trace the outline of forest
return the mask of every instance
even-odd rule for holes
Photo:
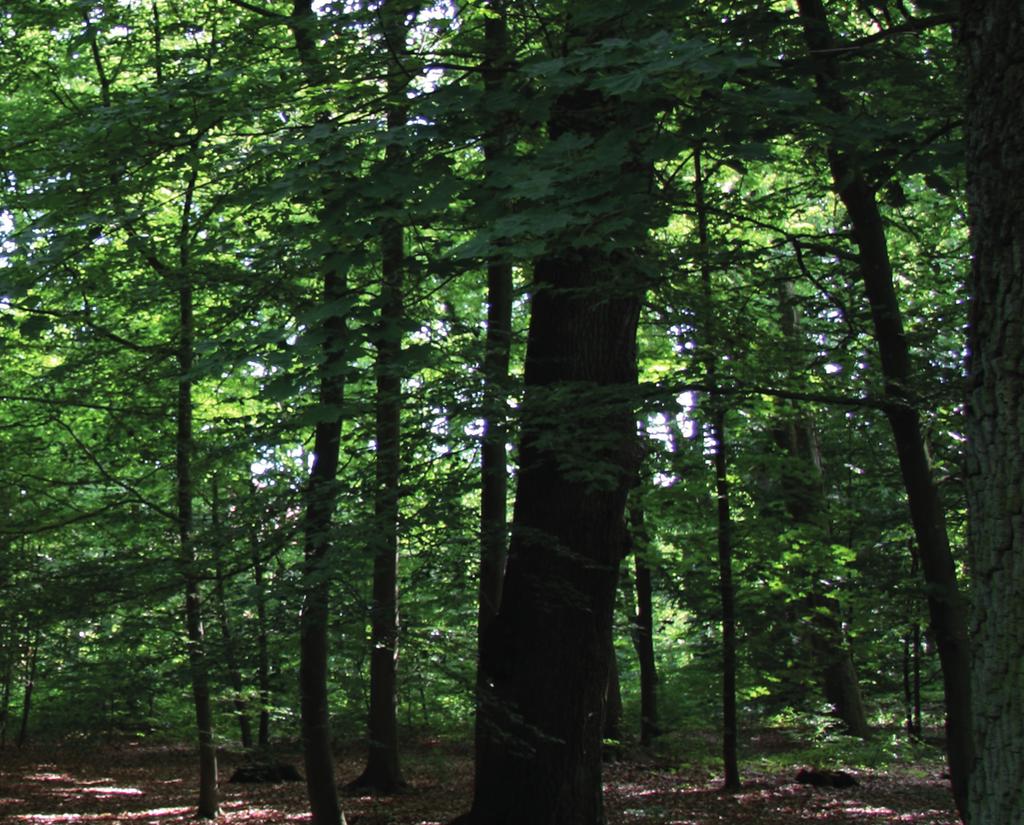
[[[210,821],[328,825],[583,825],[837,822],[1002,825],[1024,824],[1024,5],[1015,0],[86,0],[2,0],[0,17],[0,821],[13,823]]]

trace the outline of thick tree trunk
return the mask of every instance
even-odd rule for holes
[[[973,728],[978,748],[969,795],[970,825],[996,825],[1024,821],[1024,525],[1024,390],[1021,378],[1024,374],[1024,139],[1024,63],[1024,6],[1017,0],[967,0],[963,5],[963,41],[966,48],[967,96],[968,195],[973,256],[971,285],[972,300],[969,335],[968,450],[967,476],[970,564],[973,587]]]
[[[859,269],[868,299],[885,382],[886,414],[892,429],[928,594],[929,612],[942,667],[945,696],[947,746],[953,794],[962,817],[967,815],[968,780],[974,759],[971,731],[971,686],[966,609],[957,585],[955,566],[947,534],[944,510],[935,481],[911,386],[913,375],[909,349],[895,292],[884,227],[875,194],[864,175],[859,156],[835,143],[829,146],[828,157],[836,189],[850,217],[854,240],[859,250]],[[825,108],[843,115],[850,108],[838,85],[841,79],[832,36],[822,0],[798,0],[807,45],[815,68],[818,94]]]
[[[635,430],[629,406],[600,400],[599,388],[625,389],[635,380],[635,330],[638,302],[634,296],[597,301],[593,292],[612,276],[600,250],[578,250],[574,256],[539,262],[528,346],[520,475],[505,591],[500,613],[484,636],[482,662],[487,690],[479,711],[484,729],[478,744],[475,793],[471,821],[495,825],[529,822],[539,825],[590,825],[602,821],[600,770],[603,706],[608,678],[610,625],[617,570],[625,542],[623,519]],[[574,448],[565,444],[556,452],[541,438],[561,425],[540,411],[542,391],[561,387],[572,394],[576,418],[583,416],[596,451],[577,446],[584,454],[558,454]],[[603,463],[610,478],[602,485],[588,484],[571,471],[571,462]]]
[[[609,665],[609,638],[616,579],[625,544],[624,508],[636,461],[635,424],[628,393],[636,381],[635,340],[640,291],[632,252],[610,252],[597,246],[579,246],[537,261],[527,350],[519,477],[508,566],[501,609],[483,637],[481,663],[486,684],[479,711],[482,729],[477,748],[475,794],[471,813],[460,821],[490,825],[592,825],[602,822],[601,753],[603,712]],[[588,91],[560,98],[551,125],[552,136],[601,129],[600,104]],[[625,188],[637,184],[636,169],[620,177]],[[636,229],[638,246],[644,234]]]
[[[637,655],[640,673],[640,744],[646,747],[651,745],[658,734],[657,687],[658,681],[654,648],[654,629],[653,592],[651,570],[646,561],[647,537],[644,525],[644,511],[638,507],[630,507],[631,542],[633,547],[636,602],[632,625],[633,644]]]
[[[548,251],[535,262],[518,454],[520,467],[501,610],[483,634],[480,663],[484,685],[479,707],[474,799],[470,813],[456,821],[478,825],[597,825],[604,821],[601,780],[601,744],[609,666],[611,621],[618,571],[626,548],[625,499],[635,477],[639,455],[632,398],[637,380],[635,339],[644,279],[639,254],[646,242],[650,207],[650,165],[637,155],[650,130],[654,111],[640,102],[607,99],[583,78],[553,102],[548,127],[550,139],[590,147],[600,138],[621,137],[628,159],[616,168],[595,172],[592,158],[582,158],[580,186],[591,193],[583,204],[589,221],[604,219],[603,190],[610,175],[615,182],[615,235],[575,232],[548,241]],[[622,34],[622,16],[604,32],[591,4],[568,3],[567,48],[595,42],[605,35]]]

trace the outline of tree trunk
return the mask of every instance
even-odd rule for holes
[[[232,699],[239,728],[241,746],[248,751],[253,745],[251,726],[244,697],[244,686],[228,612],[224,581],[222,541],[222,527],[219,510],[220,505],[218,480],[215,476],[212,482],[211,524],[212,530],[211,545],[214,554],[215,574],[215,585],[214,590],[215,608],[221,633],[225,668],[233,693]]]
[[[14,673],[14,664],[16,656],[17,642],[17,632],[13,621],[10,621],[5,631],[4,662],[2,681],[2,693],[0,693],[0,750],[6,749],[8,734],[8,727],[10,716],[10,704]]]
[[[604,714],[602,758],[606,761],[615,761],[619,758],[621,751],[623,706],[618,664],[615,649],[613,633],[609,633],[609,662],[608,679],[605,697]]]
[[[338,798],[331,741],[327,684],[328,654],[329,601],[331,575],[332,519],[337,499],[336,479],[339,460],[347,332],[344,317],[331,315],[325,319],[320,372],[319,405],[333,412],[332,418],[318,422],[315,428],[313,464],[305,497],[303,595],[300,617],[300,690],[301,724],[307,785],[313,825],[340,825],[342,818]],[[325,267],[323,300],[325,306],[335,305],[346,292],[345,273]]]
[[[213,728],[213,714],[209,683],[209,662],[205,648],[200,587],[201,574],[198,565],[194,538],[192,460],[194,445],[191,371],[194,359],[194,302],[190,271],[191,212],[198,175],[197,161],[194,157],[181,215],[179,234],[179,257],[177,270],[179,322],[177,355],[178,381],[176,436],[176,486],[179,556],[185,588],[185,617],[187,644],[196,717],[199,755],[199,794],[197,816],[203,819],[215,819],[219,813],[219,803],[216,750]],[[198,155],[198,145],[192,144],[193,155]]]
[[[333,518],[338,496],[337,475],[339,463],[347,355],[348,332],[345,316],[333,310],[324,318],[319,375],[319,404],[325,414],[314,428],[313,462],[305,495],[302,603],[300,614],[300,657],[299,676],[301,732],[312,825],[343,825],[344,819],[339,802],[331,737],[327,682],[328,674],[330,585],[332,577]],[[302,69],[310,86],[320,85],[324,75],[313,30],[317,18],[310,0],[295,0],[289,23]],[[323,307],[338,307],[348,295],[346,266],[327,255],[321,264]],[[328,193],[321,217],[322,226],[340,218],[341,205],[332,203]]]
[[[488,287],[488,308],[483,375],[483,438],[481,448],[481,551],[479,597],[478,642],[499,609],[507,555],[506,515],[508,478],[507,463],[507,382],[510,357],[512,296],[513,284],[511,263],[495,256],[487,265]],[[483,71],[485,93],[493,94],[502,90],[507,72],[507,29],[504,0],[491,0],[487,6],[496,14],[485,19],[485,49]],[[491,125],[484,140],[485,175],[492,175],[492,166],[502,161],[508,153],[508,131],[503,121]]]
[[[969,522],[968,539],[974,600],[972,613],[974,710],[972,720],[977,749],[969,796],[970,825],[996,825],[1024,821],[1024,528],[1022,524],[1024,477],[1022,438],[1024,431],[1024,344],[1021,321],[1024,316],[1024,104],[1021,55],[1024,51],[1024,8],[1018,0],[969,0],[963,4],[963,34],[967,71],[967,147],[968,195],[973,261],[970,284],[972,299],[969,327],[968,440],[967,486]]]
[[[32,698],[36,680],[38,656],[39,634],[37,631],[27,650],[26,669],[23,687],[23,696],[20,726],[16,740],[16,744],[19,749],[23,748],[27,741]]]
[[[911,739],[920,739],[922,735],[921,718],[921,696],[920,692],[921,682],[920,664],[921,656],[921,631],[919,623],[914,623],[909,636],[904,636],[903,641],[904,652],[903,661],[903,682],[906,717],[905,724],[908,735]]]
[[[967,816],[968,779],[974,759],[971,732],[971,686],[966,611],[956,580],[955,566],[947,534],[944,510],[934,478],[912,388],[913,371],[893,279],[883,223],[875,195],[864,175],[859,156],[833,142],[827,151],[834,184],[850,218],[854,240],[859,250],[859,268],[870,307],[885,385],[886,412],[893,434],[928,593],[929,612],[941,661],[945,694],[947,750],[954,797],[962,818]],[[832,37],[822,0],[798,0],[807,45],[815,68],[818,94],[823,105],[836,114],[846,114],[850,106],[837,85],[841,80]]]
[[[381,287],[379,326],[374,343],[376,348],[376,464],[374,557],[371,618],[370,702],[368,724],[368,759],[363,773],[349,786],[379,794],[391,794],[406,787],[399,765],[397,713],[397,666],[399,637],[398,588],[399,519],[401,457],[400,444],[402,357],[403,285],[405,264],[404,229],[393,216],[381,221]],[[383,35],[389,47],[387,128],[393,135],[406,125],[405,91],[408,85],[408,72],[402,61],[406,55],[407,17],[419,5],[405,0],[385,0],[380,12]],[[384,168],[393,171],[405,165],[406,151],[398,142],[389,142],[385,149]],[[393,194],[383,206],[388,210],[399,210],[402,200]]]
[[[736,692],[737,677],[735,596],[732,571],[733,554],[724,399],[717,395],[716,360],[717,332],[712,303],[713,298],[708,215],[705,196],[705,181],[702,169],[702,152],[699,146],[694,151],[695,206],[697,213],[701,277],[704,306],[702,322],[705,350],[704,360],[707,383],[711,388],[709,426],[711,438],[714,443],[714,466],[717,507],[717,547],[722,635],[722,746],[725,789],[734,791],[741,787],[737,752],[738,746]]]
[[[633,549],[636,603],[633,619],[633,643],[637,655],[640,672],[640,696],[641,702],[640,741],[643,746],[650,746],[659,732],[657,706],[657,673],[653,641],[654,635],[653,592],[650,568],[646,562],[647,542],[643,510],[638,507],[630,507],[631,536]]]
[[[738,748],[736,682],[737,673],[735,597],[732,573],[732,527],[730,511],[729,485],[727,473],[728,461],[724,410],[717,405],[712,414],[711,438],[715,443],[715,480],[718,522],[717,537],[719,572],[719,590],[722,615],[722,686],[724,787],[728,790],[738,790],[741,786],[738,764]]]
[[[270,678],[270,664],[268,636],[267,600],[264,581],[265,573],[264,562],[262,557],[255,513],[254,511],[249,536],[252,563],[255,605],[257,614],[257,675],[260,709],[257,740],[258,748],[267,749],[270,743],[269,734],[270,700],[271,691]],[[255,486],[250,482],[250,491],[255,502]]]
[[[476,695],[478,706],[486,695],[485,675],[480,665],[484,635],[500,609],[508,551],[507,520],[508,495],[507,444],[507,382],[510,359],[513,276],[511,263],[495,255],[487,264],[487,327],[483,368],[483,437],[481,447],[480,567],[479,574]],[[489,98],[504,89],[507,74],[508,38],[505,0],[489,0],[488,7],[495,14],[484,21],[484,49],[482,71],[485,93]],[[493,167],[507,157],[510,138],[505,118],[489,123],[484,135],[485,181],[494,177]],[[479,712],[475,720],[475,740],[479,749],[485,729]]]
[[[481,733],[477,746],[473,810],[459,821],[487,825],[591,825],[602,822],[601,751],[604,700],[608,681],[610,632],[616,580],[625,545],[624,514],[626,494],[637,468],[636,428],[629,395],[636,382],[635,338],[641,290],[635,251],[643,244],[644,226],[639,214],[614,252],[592,242],[563,247],[537,261],[527,350],[520,444],[520,469],[504,594],[500,610],[483,637],[481,661],[485,687],[479,710]],[[551,136],[603,134],[611,124],[623,125],[631,107],[611,107],[595,93],[582,89],[566,93],[555,104],[549,128]],[[637,199],[646,197],[647,171],[626,164],[617,179],[621,190]]]

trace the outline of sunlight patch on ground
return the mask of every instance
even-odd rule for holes
[[[246,808],[238,812],[222,814],[220,822],[237,823],[267,820],[273,821],[281,819],[287,818],[288,814],[277,809],[261,808]]]
[[[49,773],[38,773],[25,776],[26,780],[44,782],[71,782],[75,781],[73,777],[67,774]]]
[[[190,809],[186,807],[176,808],[159,808],[136,812],[109,812],[85,814],[64,813],[54,814],[30,814],[16,815],[9,821],[25,823],[36,823],[40,825],[55,825],[59,823],[124,822],[149,819],[167,816],[181,816],[189,813]]]

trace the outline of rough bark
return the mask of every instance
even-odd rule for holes
[[[914,374],[893,279],[884,226],[875,193],[864,174],[863,160],[854,149],[831,142],[827,152],[835,187],[850,219],[853,237],[859,251],[859,270],[868,300],[883,374],[887,416],[892,430],[928,595],[929,614],[941,661],[945,696],[947,749],[953,794],[961,816],[966,817],[969,776],[972,764],[970,652],[968,646],[966,608],[957,584],[954,561],[947,534],[944,509],[938,492],[912,388]],[[805,38],[813,59],[818,96],[825,107],[837,114],[847,114],[850,105],[840,90],[841,72],[833,51],[834,41],[822,0],[798,0]]]
[[[1024,821],[1024,493],[1024,323],[1024,97],[1020,94],[1024,84],[1024,8],[1018,0],[968,0],[963,5],[963,34],[967,71],[967,144],[968,194],[973,262],[970,285],[967,490],[968,494],[970,566],[973,586],[973,728],[977,746],[968,804],[971,825],[996,825]]]

